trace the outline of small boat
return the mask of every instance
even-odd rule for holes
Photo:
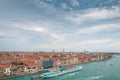
[[[111,65],[112,66],[113,66],[112,62]]]
[[[83,68],[80,66],[76,66],[74,67],[66,69],[68,68],[60,68],[56,71],[50,71],[46,72],[41,75],[43,78],[48,78],[61,75],[69,73],[80,70],[81,69]]]

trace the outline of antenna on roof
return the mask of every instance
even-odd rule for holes
[[[84,48],[84,53],[86,53],[86,50]]]
[[[54,53],[54,49],[53,48],[52,53]]]
[[[64,47],[63,49],[63,53],[65,51]]]

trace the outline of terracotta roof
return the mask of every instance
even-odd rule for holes
[[[38,66],[39,64],[38,63],[28,62],[23,63],[27,66],[33,67],[34,66]]]
[[[11,65],[5,64],[0,64],[0,68],[9,68],[10,66]]]

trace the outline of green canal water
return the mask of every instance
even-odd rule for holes
[[[97,62],[93,62],[86,64],[84,64],[80,65],[84,68],[83,69],[76,72],[71,73],[55,77],[46,79],[44,79],[40,78],[35,80],[120,80],[120,56],[116,55],[118,56],[115,56],[115,57],[105,61]],[[4,80],[30,80],[30,76],[32,75],[25,75],[26,76],[21,76],[7,79]],[[33,75],[35,74],[31,74]]]

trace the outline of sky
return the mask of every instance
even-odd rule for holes
[[[0,51],[52,51],[53,49],[56,51],[61,51],[65,48],[65,51],[79,51],[81,52],[85,50],[92,52],[120,52],[120,0],[0,0]]]

